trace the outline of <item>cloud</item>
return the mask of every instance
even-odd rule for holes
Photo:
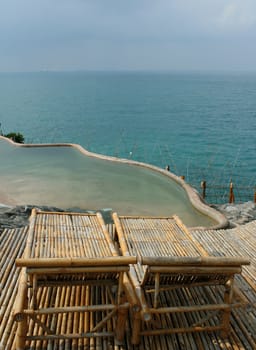
[[[225,30],[231,32],[246,32],[249,30],[254,28],[256,24],[256,3],[249,1],[240,1],[232,1],[227,4],[222,10],[216,22],[220,29]]]
[[[235,51],[223,50],[229,45],[233,45],[237,53],[232,59],[237,59],[242,64],[242,51],[245,58],[250,49],[250,58],[255,58],[253,37],[256,37],[256,0],[112,0],[10,0],[6,1],[0,0],[1,5],[0,20],[0,70],[23,69],[50,67],[65,69],[72,69],[78,67],[86,69],[109,69],[117,67],[130,69],[139,67],[168,68],[179,66],[180,62],[185,66],[192,68],[192,60],[194,66],[198,66],[197,62],[201,62],[203,57],[209,62],[208,66],[214,65],[214,61],[204,52],[219,53],[218,67],[221,65],[221,57]],[[226,56],[222,63],[227,67],[227,60]]]

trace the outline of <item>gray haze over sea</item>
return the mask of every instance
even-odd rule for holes
[[[256,73],[157,73],[135,72],[42,72],[38,73],[0,73],[0,121],[3,133],[14,131],[23,133],[26,143],[64,142],[80,144],[89,151],[147,162],[162,167],[169,165],[171,171],[178,175],[185,175],[187,181],[198,188],[202,180],[217,185],[229,183],[230,179],[236,184],[254,186],[256,182],[255,165],[256,137]]]

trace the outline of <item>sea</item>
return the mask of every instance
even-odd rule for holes
[[[256,73],[232,72],[226,73],[184,72],[84,72],[71,72],[0,73],[0,131],[4,134],[11,132],[19,132],[24,135],[26,143],[76,143],[93,152],[145,162],[164,168],[168,166],[172,172],[179,176],[184,176],[185,180],[200,191],[201,181],[206,181],[208,194],[216,197],[212,202],[227,202],[230,181],[233,183],[236,198],[243,200],[253,199],[256,183]]]

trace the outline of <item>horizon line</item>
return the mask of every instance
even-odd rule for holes
[[[191,74],[255,74],[256,70],[242,69],[44,69],[38,70],[25,70],[1,71],[0,69],[0,74],[21,74],[44,73],[147,73],[168,74],[180,74],[184,73]]]

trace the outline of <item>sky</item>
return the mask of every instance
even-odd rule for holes
[[[102,70],[203,71],[256,71],[256,0],[93,0],[0,0],[0,72],[18,71],[71,70]]]

